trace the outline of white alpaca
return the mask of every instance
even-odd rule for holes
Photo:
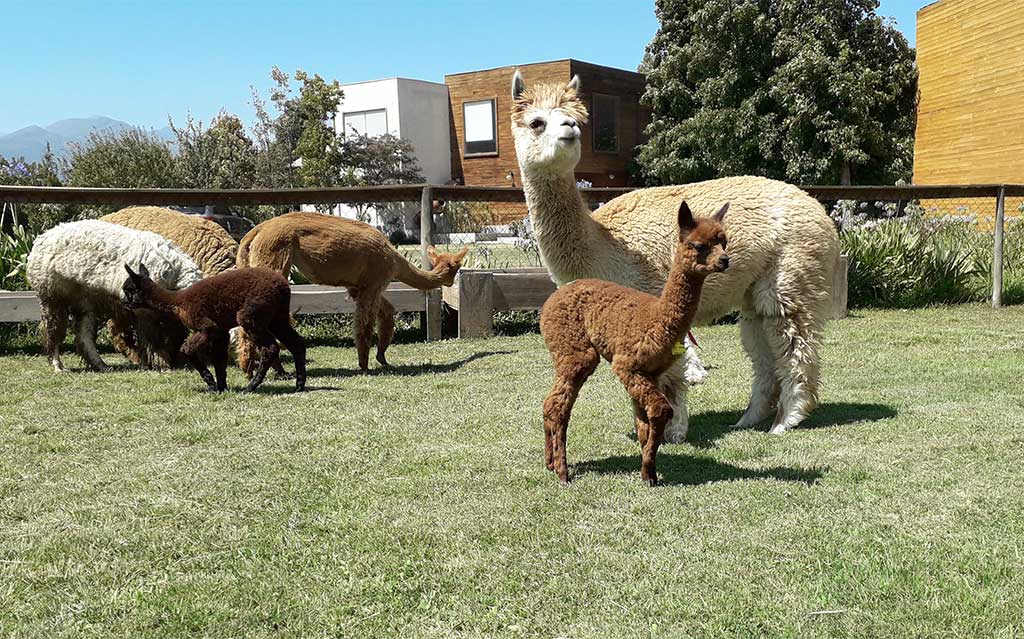
[[[513,78],[512,128],[527,202],[543,262],[558,285],[582,278],[602,278],[657,295],[671,267],[676,239],[675,218],[679,200],[685,199],[696,214],[709,215],[728,202],[731,211],[725,221],[731,265],[727,271],[707,278],[695,322],[706,323],[739,308],[742,344],[753,362],[754,377],[750,402],[736,427],[752,426],[776,413],[771,432],[778,434],[800,423],[817,404],[819,383],[819,349],[834,270],[838,260],[838,236],[823,207],[801,189],[778,181],[750,176],[719,179],[684,185],[642,189],[615,198],[591,215],[575,185],[574,169],[580,158],[580,126],[587,121],[587,110],[578,95],[578,76],[567,85],[539,85],[527,88],[517,70]],[[687,353],[659,382],[676,412],[664,436],[667,442],[681,442],[689,430],[686,404],[687,384],[704,369],[690,348]]]
[[[42,309],[44,349],[55,371],[64,371],[60,356],[60,347],[66,334],[68,315],[73,318],[77,347],[89,366],[96,370],[107,369],[96,348],[95,338],[98,325],[108,317],[125,317],[130,315],[121,302],[122,286],[126,278],[124,265],[145,264],[155,281],[168,288],[184,288],[201,279],[202,274],[195,262],[169,241],[155,233],[131,229],[96,219],[62,224],[39,236],[35,241],[27,263],[28,280],[39,297]]]

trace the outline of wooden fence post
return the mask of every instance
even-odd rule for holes
[[[847,255],[840,255],[837,268],[834,274],[831,294],[830,305],[829,319],[841,319],[847,317],[848,311],[848,281],[849,259]]]
[[[427,270],[431,270],[433,265],[427,251],[432,242],[433,230],[433,195],[431,186],[427,186],[422,189],[420,207],[420,236],[422,259],[422,267]],[[441,339],[442,318],[441,313],[442,292],[439,288],[425,293],[426,305],[425,319],[426,339],[430,341]]]
[[[485,271],[463,270],[459,272],[458,305],[458,316],[459,338],[490,337],[493,331],[493,301],[494,287],[493,274]]]
[[[996,213],[994,233],[992,280],[992,307],[997,308],[1002,307],[1003,275],[1004,226],[1005,214],[1005,186],[999,186],[997,194]]]

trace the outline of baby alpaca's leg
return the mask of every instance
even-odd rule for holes
[[[628,365],[613,361],[613,370],[621,380],[630,396],[645,411],[647,419],[646,436],[643,436],[638,419],[638,439],[641,439],[642,453],[641,478],[652,486],[657,485],[656,461],[657,451],[664,433],[665,426],[673,416],[673,409],[666,397],[659,389],[654,379],[628,368]]]
[[[562,482],[568,482],[566,445],[568,424],[572,409],[581,387],[597,367],[600,357],[596,350],[592,348],[581,354],[575,353],[556,362],[556,371],[554,383],[545,401],[543,410],[545,437],[545,459],[548,469],[553,470]]]
[[[226,377],[226,373],[228,361],[228,351],[230,340],[229,336],[226,332],[220,331],[210,333],[209,342],[209,350],[216,378],[217,391],[227,391]]]
[[[209,391],[214,392],[222,390],[206,366],[206,358],[210,344],[210,337],[206,331],[197,331],[192,334],[186,339],[181,348],[181,352],[185,355],[191,365],[199,374],[202,379],[206,384]]]

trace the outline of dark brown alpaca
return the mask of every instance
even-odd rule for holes
[[[641,478],[653,486],[657,484],[656,456],[666,423],[672,418],[673,409],[656,382],[679,355],[672,351],[689,329],[697,310],[705,278],[712,273],[724,271],[729,263],[724,229],[721,224],[729,204],[724,205],[713,218],[695,220],[685,200],[678,211],[678,242],[672,267],[660,298],[607,281],[591,279],[577,280],[557,290],[543,306],[540,321],[542,334],[553,360],[555,371],[554,384],[544,403],[545,455],[547,467],[567,483],[566,434],[571,411],[580,389],[596,368],[601,358],[608,360],[633,401],[637,435],[642,451]]]
[[[172,315],[193,331],[180,349],[211,391],[226,391],[226,371],[228,359],[229,330],[240,325],[256,344],[260,355],[258,368],[245,390],[252,391],[261,384],[272,362],[276,361],[279,353],[278,340],[292,353],[295,362],[296,391],[303,391],[306,379],[304,339],[291,327],[289,319],[290,289],[288,281],[279,273],[268,269],[254,268],[231,270],[199,281],[181,291],[168,291],[151,280],[144,264],[138,274],[125,264],[129,277],[123,285],[125,304],[130,309],[147,308]],[[213,363],[216,374],[216,381],[207,368],[209,360]]]

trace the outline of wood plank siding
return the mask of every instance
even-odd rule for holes
[[[579,74],[582,82],[581,96],[592,114],[594,92],[615,98],[617,152],[594,151],[593,120],[582,128],[582,151],[576,177],[590,181],[595,187],[612,186],[625,186],[629,184],[628,168],[635,146],[640,142],[643,130],[650,119],[650,112],[638,103],[644,89],[644,76],[633,72],[590,64],[574,60],[555,61],[447,75],[444,82],[449,86],[452,170],[453,179],[470,186],[522,186],[511,130],[511,78],[516,68],[520,69],[527,84],[542,83],[567,83],[574,74]],[[467,157],[465,151],[465,132],[463,106],[466,101],[495,99],[497,131],[497,153]],[[514,179],[507,179],[510,171]]]
[[[940,0],[917,13],[917,61],[920,73],[919,86],[920,96],[915,144],[914,183],[922,184],[1024,183],[1024,38],[1024,2],[1017,0]]]

